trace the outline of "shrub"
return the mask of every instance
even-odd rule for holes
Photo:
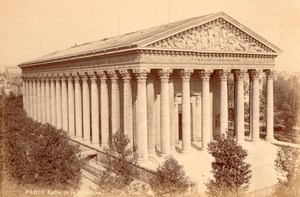
[[[215,141],[209,143],[208,148],[208,152],[216,159],[212,164],[212,171],[214,180],[210,180],[207,184],[208,192],[207,192],[209,196],[225,196],[223,197],[232,196],[242,196],[245,191],[249,185],[249,181],[251,176],[250,164],[247,164],[244,160],[247,155],[247,151],[242,148],[242,146],[238,145],[234,140],[233,136],[229,135],[225,136],[224,135]]]
[[[282,146],[278,149],[277,153],[277,157],[275,161],[275,166],[276,170],[278,173],[278,182],[275,188],[274,196],[282,197],[283,196],[296,197],[300,196],[300,187],[299,189],[300,181],[300,156],[299,158],[300,153],[299,150],[289,147]]]
[[[153,176],[150,180],[150,185],[154,193],[159,196],[168,195],[170,196],[182,194],[186,192],[192,184],[188,177],[186,175],[184,169],[182,165],[179,165],[178,161],[171,156],[169,156],[165,162],[161,165],[158,167],[156,172],[157,176]]]

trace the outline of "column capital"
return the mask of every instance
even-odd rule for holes
[[[130,81],[132,77],[132,74],[130,70],[124,69],[119,71],[121,75],[123,80],[124,80],[124,84],[125,83],[131,82]]]
[[[105,82],[107,79],[107,75],[105,71],[97,71],[97,73],[99,77],[101,82]]]
[[[247,70],[245,69],[236,69],[232,71],[234,75],[235,79],[240,80],[244,80],[247,76]]]
[[[228,69],[223,69],[221,70],[217,70],[217,74],[218,74],[220,80],[227,80],[229,75],[230,75],[230,72],[232,72]]]
[[[118,71],[112,70],[107,71],[108,74],[110,79],[111,79],[112,82],[116,82],[119,78],[119,76],[117,72]]]
[[[180,75],[182,80],[186,80],[189,81],[193,72],[193,69],[184,69],[180,70]]]
[[[205,69],[201,69],[203,70],[199,70],[199,74],[201,79],[203,80],[207,80],[207,82],[210,78],[210,76],[213,71],[214,70]]]
[[[262,75],[262,70],[250,69],[252,70],[248,70],[248,72],[251,78],[254,79],[260,79]]]
[[[140,82],[146,82],[147,76],[150,71],[150,69],[136,69],[133,71],[139,83]]]
[[[168,81],[172,72],[172,69],[160,69],[158,72],[159,77],[161,81]]]
[[[98,78],[97,73],[98,72],[88,72],[87,74],[89,77],[92,83],[93,82],[94,84],[94,81],[95,83]]]
[[[79,72],[78,74],[82,80],[83,83],[87,82],[89,79],[89,74],[86,72]]]
[[[81,79],[81,75],[79,73],[73,72],[75,73],[70,73],[71,78],[75,79],[73,80],[76,81],[80,81]]]
[[[276,71],[275,70],[267,69],[268,70],[264,70],[265,74],[266,74],[266,78],[269,79],[273,79],[276,73]]]

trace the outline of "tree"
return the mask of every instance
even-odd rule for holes
[[[186,192],[192,184],[188,177],[186,175],[183,166],[179,164],[177,160],[171,156],[169,156],[165,162],[157,168],[156,175],[157,176],[153,176],[150,180],[150,185],[156,195],[160,196],[169,195],[167,196],[172,196],[182,194]]]
[[[278,149],[277,153],[277,157],[275,161],[275,166],[276,170],[278,173],[278,182],[275,188],[274,196],[283,197],[287,196],[292,197],[296,197],[300,196],[300,187],[299,189],[300,181],[300,156],[299,158],[300,153],[299,150],[289,147],[282,146]]]
[[[127,187],[133,182],[134,178],[137,174],[136,166],[137,160],[137,156],[135,152],[130,148],[128,146],[130,142],[130,139],[120,131],[118,131],[113,135],[112,140],[108,148],[106,149],[107,155],[105,158],[104,164],[105,170],[101,176],[99,182],[99,189],[110,193],[114,193],[116,189],[117,190],[123,190]]]
[[[299,93],[300,86],[299,79],[296,77],[290,77],[286,79],[283,75],[279,75],[274,81],[274,121],[275,125],[283,125],[286,130],[290,130],[294,128],[293,127],[297,125],[298,121],[297,116],[299,112],[300,104],[299,99],[300,101],[300,91]]]
[[[80,153],[79,146],[70,142],[67,133],[61,130],[57,130],[49,124],[40,124],[27,117],[26,114],[22,108],[22,97],[17,97],[11,94],[5,99],[5,103],[3,111],[5,119],[5,131],[3,134],[4,161],[6,173],[10,178],[10,180],[18,184],[32,189],[67,190],[75,190],[79,188],[81,179],[81,168],[83,164],[83,160],[80,157]]]
[[[207,184],[208,192],[207,192],[209,196],[217,196],[221,197],[234,196],[242,196],[249,185],[249,183],[251,176],[250,164],[247,164],[244,160],[248,154],[246,150],[245,150],[239,145],[237,143],[231,135],[225,136],[223,135],[215,141],[208,143],[208,152],[216,159],[212,164],[212,171],[214,179],[209,181]]]

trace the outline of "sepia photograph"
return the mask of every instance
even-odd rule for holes
[[[7,197],[170,197],[300,197],[300,0],[294,0],[115,0],[0,0],[0,167],[0,196]]]

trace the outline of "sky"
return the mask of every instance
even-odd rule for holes
[[[180,0],[0,0],[0,66],[15,66],[25,61],[33,60],[50,53],[68,48],[72,46],[101,39],[142,29],[184,19],[222,11],[238,21],[284,51],[276,58],[276,70],[281,71],[283,70],[293,72],[300,70],[300,0]]]

